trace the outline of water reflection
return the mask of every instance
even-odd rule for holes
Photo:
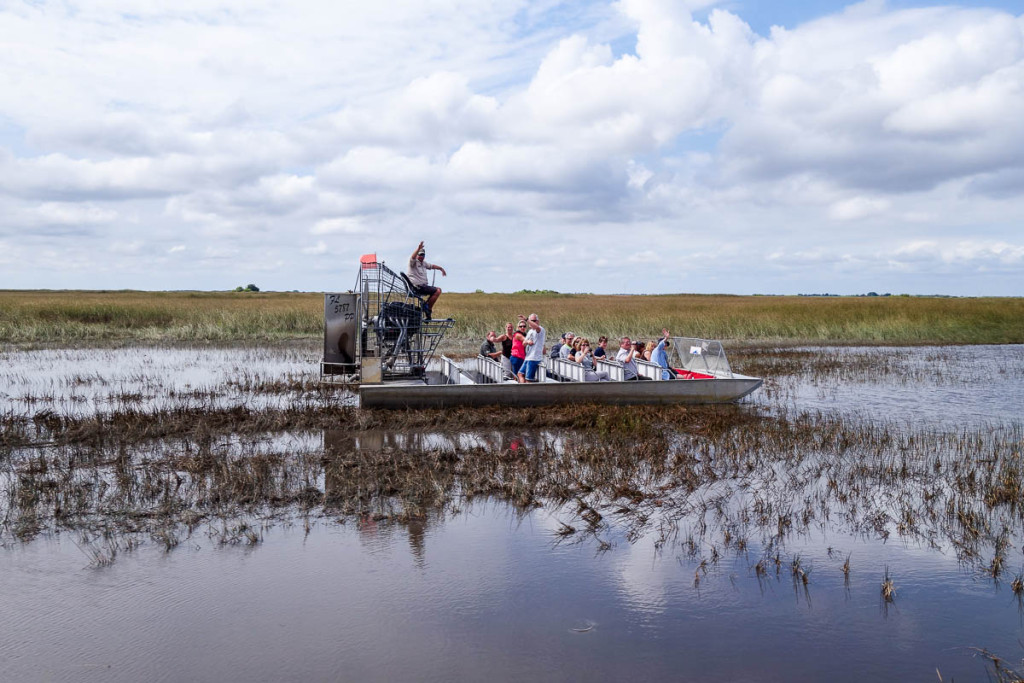
[[[308,534],[298,527],[276,526],[254,551],[187,547],[169,554],[145,545],[100,572],[82,570],[83,558],[66,537],[0,554],[0,599],[13,618],[0,624],[7,676],[20,681],[51,680],[97,681],[230,679],[263,680],[299,679],[420,680],[626,678],[726,681],[763,677],[791,680],[910,680],[942,674],[944,679],[981,679],[985,666],[964,647],[982,641],[990,648],[1013,654],[1020,628],[1015,606],[1000,592],[970,590],[953,563],[932,554],[928,587],[914,587],[904,574],[894,575],[900,594],[887,619],[881,617],[877,575],[854,569],[848,589],[819,541],[808,539],[801,552],[814,565],[809,599],[795,594],[787,577],[746,582],[743,563],[725,559],[694,588],[691,571],[670,554],[658,554],[649,538],[596,556],[584,545],[552,545],[545,509],[514,516],[502,505],[478,503],[456,516],[427,525],[427,543],[405,542],[393,523],[377,522],[377,527],[317,523]],[[855,538],[832,538],[863,562],[868,551],[892,566],[907,566],[907,551],[898,544],[866,548]]]

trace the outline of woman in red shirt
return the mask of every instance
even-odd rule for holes
[[[527,331],[527,322],[521,319],[513,335],[512,346],[510,361],[513,374],[517,376],[525,360],[526,353],[524,343]]]

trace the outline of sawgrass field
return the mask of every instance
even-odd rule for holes
[[[569,331],[595,338],[603,333],[613,339],[623,334],[642,339],[655,337],[665,326],[675,335],[721,339],[740,344],[987,344],[1024,342],[1024,298],[730,296],[726,295],[636,295],[444,293],[434,310],[437,317],[453,317],[457,322],[449,337],[456,341],[482,338],[490,328],[500,332],[504,322],[514,320],[516,315],[536,312],[551,335]],[[322,293],[252,292],[31,291],[0,290],[0,343],[14,345],[52,345],[119,342],[198,342],[223,343],[318,339],[322,332],[323,300]]]

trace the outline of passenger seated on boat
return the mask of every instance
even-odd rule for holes
[[[638,375],[638,370],[635,361],[637,354],[640,349],[639,345],[642,342],[633,343],[628,336],[623,336],[620,341],[620,348],[615,359],[623,365],[624,375],[624,380],[631,381],[641,379],[649,379]]]
[[[551,349],[550,354],[550,358],[555,359],[560,357],[560,351],[566,340],[566,335],[562,334],[559,340],[556,340]]]
[[[489,331],[485,339],[480,348],[480,355],[497,361],[501,356],[501,352],[497,350],[495,343],[497,337],[494,331]]]
[[[576,336],[573,341],[572,348],[568,360],[579,362],[578,361],[581,347],[583,339],[582,337]]]
[[[670,348],[671,344],[669,331],[663,327],[662,333],[663,337],[651,351],[649,360],[663,368],[662,373],[662,379],[677,379],[676,371],[669,367],[666,349]]]
[[[573,343],[575,339],[575,335],[571,331],[564,334],[564,342],[559,351],[559,357],[564,360],[568,359],[572,353],[573,349]]]
[[[595,364],[589,341],[585,338],[581,338],[579,345],[579,349],[576,355],[576,362],[580,363],[584,368],[585,381],[610,381],[610,377],[606,371],[595,371]]]
[[[607,350],[608,338],[602,335],[598,339],[598,344],[593,350],[594,359],[604,358],[608,358]]]

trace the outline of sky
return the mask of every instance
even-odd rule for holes
[[[224,289],[254,284],[265,290],[344,291],[355,285],[359,255],[372,253],[398,271],[421,239],[429,260],[445,267],[434,283],[448,291],[541,289],[601,293],[890,293],[1024,296],[1024,16],[1021,2],[809,1],[620,0],[613,2],[490,0],[87,0],[0,0],[0,289]]]

